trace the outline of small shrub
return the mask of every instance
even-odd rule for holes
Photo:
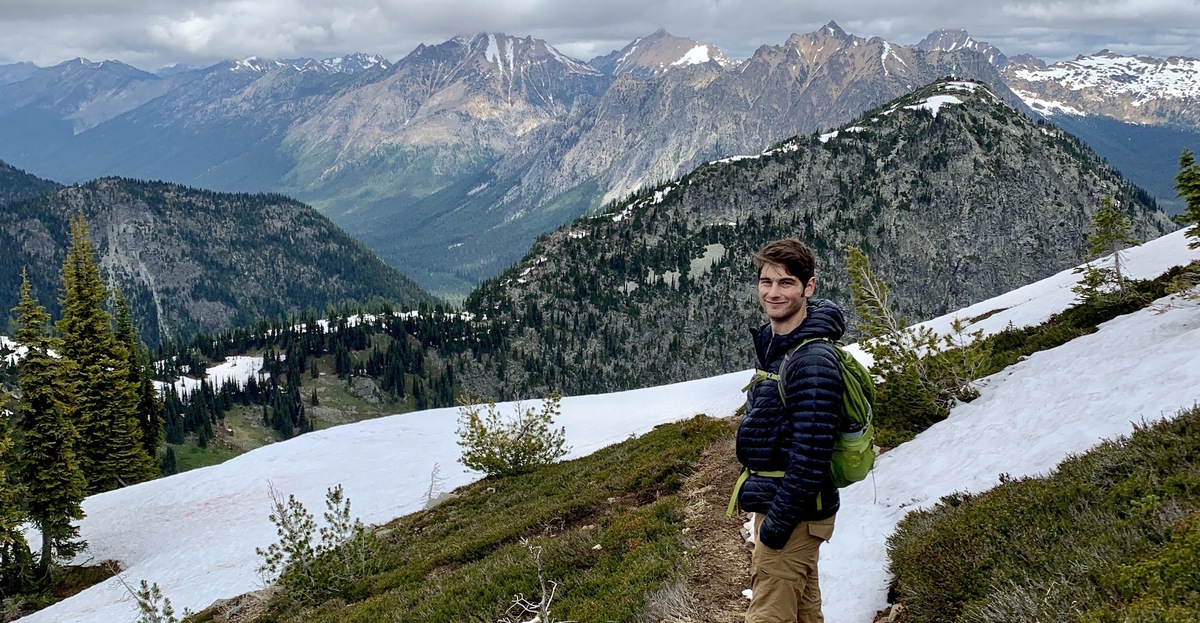
[[[136,623],[180,623],[180,619],[176,618],[174,609],[169,599],[161,591],[157,583],[148,584],[146,580],[141,580],[139,588],[133,593],[139,609],[139,617]],[[186,609],[183,614],[185,618],[192,613]]]
[[[276,525],[280,540],[265,549],[255,548],[264,561],[258,570],[268,581],[273,581],[280,590],[280,598],[302,604],[315,604],[327,599],[346,596],[355,581],[375,571],[374,538],[368,534],[361,521],[351,516],[349,499],[344,497],[341,486],[337,485],[327,491],[325,519],[327,524],[318,530],[314,518],[301,503],[290,495],[285,503],[280,493],[272,488],[270,493],[273,504],[270,520]]]
[[[483,472],[489,476],[527,473],[539,466],[549,464],[566,455],[570,450],[565,444],[565,428],[553,429],[554,420],[560,413],[560,397],[552,393],[542,404],[541,410],[516,405],[514,415],[507,418],[501,415],[494,401],[489,401],[485,407],[476,404],[460,406],[459,445],[465,449],[460,460],[467,468]]]

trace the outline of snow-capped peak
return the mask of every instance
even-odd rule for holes
[[[236,72],[247,72],[264,73],[285,65],[282,61],[271,59],[262,59],[257,56],[249,56],[247,58],[233,62],[230,70]]]
[[[379,55],[369,55],[362,53],[356,53],[351,55],[324,59],[320,61],[320,65],[327,70],[334,73],[346,73],[351,74],[378,68],[385,70],[391,68],[391,63]]]
[[[927,37],[917,44],[917,48],[923,51],[939,51],[948,52],[963,49],[975,51],[983,55],[993,66],[1000,67],[1004,66],[1008,59],[1000,50],[988,43],[974,40],[965,29],[956,30],[936,30],[930,33]]]
[[[539,63],[552,62],[560,64],[570,73],[599,74],[597,70],[583,62],[566,56],[545,41],[527,36],[523,39],[499,33],[487,33],[478,35],[465,44],[474,46],[486,40],[485,60],[506,73],[514,73],[520,68]],[[456,37],[453,41],[461,44],[465,41],[460,37]]]
[[[674,36],[663,30],[659,30],[649,36],[636,39],[621,49],[601,58],[594,59],[591,64],[613,76],[628,73],[643,76],[660,74],[675,68],[714,62],[722,66],[731,64],[722,51],[714,45]]]

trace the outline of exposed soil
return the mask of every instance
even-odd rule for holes
[[[695,471],[685,482],[687,501],[685,513],[689,536],[694,543],[692,565],[693,569],[688,585],[694,597],[697,621],[708,623],[742,623],[747,603],[741,592],[749,587],[750,569],[750,552],[741,533],[743,516],[728,518],[725,513],[729,497],[740,470],[734,454],[733,438],[709,446],[702,455]]]

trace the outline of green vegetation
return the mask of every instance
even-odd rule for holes
[[[203,467],[219,464],[247,451],[236,447],[215,447],[211,445],[204,448],[191,444],[167,445],[167,447],[173,449],[177,467],[175,473],[179,473]]]
[[[337,485],[327,490],[325,519],[327,524],[318,530],[313,516],[293,495],[284,500],[281,493],[272,489],[272,512],[268,518],[276,525],[279,541],[255,552],[264,559],[258,571],[279,589],[280,598],[298,606],[315,605],[326,600],[343,598],[345,588],[361,580],[377,569],[375,539],[367,533],[365,525],[352,516],[350,502],[344,495],[341,486]]]
[[[543,577],[558,584],[553,608],[556,619],[582,621],[634,621],[644,611],[651,596],[689,572],[682,516],[681,486],[707,445],[731,437],[733,422],[698,416],[686,422],[661,426],[641,437],[611,446],[581,459],[540,467],[526,474],[488,478],[458,490],[456,496],[432,508],[398,519],[374,531],[370,573],[333,587],[337,596],[308,606],[285,590],[273,598],[269,611],[260,621],[371,622],[385,620],[431,623],[502,619],[518,594],[535,603],[539,598],[538,564],[529,546],[541,547],[540,562]],[[196,621],[214,621],[216,614],[213,608],[197,616]]]
[[[469,404],[460,407],[459,428],[457,432],[463,451],[460,461],[467,467],[491,476],[527,473],[537,467],[550,464],[566,455],[570,450],[565,445],[565,428],[553,429],[554,419],[560,412],[560,397],[552,393],[542,404],[541,410],[519,404],[511,417],[502,417],[494,401],[488,401],[487,405]]]
[[[1182,622],[1200,620],[1200,464],[1200,408],[1193,408],[1164,423],[1137,426],[1131,437],[1105,443],[1086,454],[1065,460],[1050,477],[1009,480],[983,495],[950,495],[931,509],[913,512],[902,521],[889,543],[898,600],[905,605],[911,622],[954,621],[1000,622],[1023,621],[1075,621],[1093,623],[1136,621]]]
[[[875,359],[871,372],[881,380],[875,404],[879,444],[886,446],[897,445],[946,417],[955,403],[973,400],[979,394],[972,384],[979,377],[989,352],[980,345],[982,331],[965,334],[965,321],[956,319],[944,337],[927,328],[910,326],[894,311],[889,288],[873,271],[866,255],[856,247],[848,246],[846,263],[856,310],[860,318],[860,346]]]

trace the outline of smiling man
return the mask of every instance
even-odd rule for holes
[[[751,586],[753,595],[746,616],[747,623],[810,623],[823,621],[817,569],[819,546],[831,538],[840,499],[829,468],[842,407],[843,381],[838,358],[831,344],[842,336],[845,326],[842,310],[828,300],[812,299],[816,287],[815,262],[812,251],[798,239],[771,241],[755,255],[760,303],[769,321],[753,333],[758,365],[755,377],[747,388],[747,407],[737,432],[737,458],[745,468],[733,496],[742,510],[755,513],[755,544],[753,553]],[[779,378],[786,359],[786,374]]]

